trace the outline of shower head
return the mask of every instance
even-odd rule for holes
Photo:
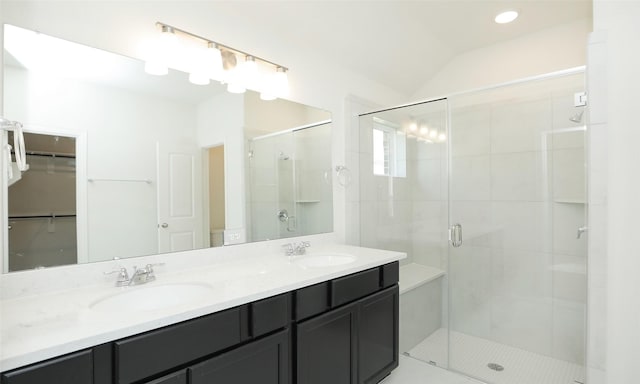
[[[278,158],[280,160],[289,160],[290,157],[289,156],[284,154],[284,152],[280,151]]]
[[[576,123],[581,123],[583,118],[584,110],[583,110],[569,118],[570,121]]]

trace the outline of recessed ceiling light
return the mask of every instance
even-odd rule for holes
[[[518,12],[514,11],[506,11],[499,14],[495,17],[495,22],[501,24],[509,23],[515,20],[518,16]]]

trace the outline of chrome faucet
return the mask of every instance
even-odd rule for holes
[[[286,256],[302,255],[306,253],[306,248],[310,247],[311,246],[310,242],[306,241],[303,241],[299,243],[289,243],[285,244],[282,246],[284,250]]]
[[[156,278],[153,267],[158,266],[164,265],[164,263],[157,263],[153,264],[148,264],[143,268],[138,269],[135,265],[133,268],[133,274],[130,278],[126,268],[122,267],[112,271],[104,272],[105,275],[108,274],[118,273],[118,278],[116,282],[116,286],[130,286],[144,284],[156,280]]]

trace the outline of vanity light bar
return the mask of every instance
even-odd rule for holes
[[[156,22],[156,26],[157,26],[162,30],[169,30],[175,33],[177,32],[202,41],[208,45],[212,45],[217,48],[221,50],[226,50],[243,56],[244,57],[252,57],[252,58],[273,66],[277,69],[281,69],[285,72],[290,69],[284,66],[238,49],[225,45],[204,37],[173,26],[165,23],[160,22]]]

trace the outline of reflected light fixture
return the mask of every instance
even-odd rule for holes
[[[287,74],[288,68],[234,48],[213,41],[178,28],[157,21],[156,25],[160,30],[160,36],[156,40],[145,64],[145,72],[155,75],[166,75],[170,67],[188,72],[190,82],[199,85],[208,85],[212,79],[227,83],[227,91],[234,93],[243,93],[247,89],[260,91],[262,100],[271,100],[289,95],[289,87]],[[244,61],[238,63],[237,56],[244,57]],[[186,57],[188,62],[184,63],[179,62]]]
[[[162,76],[168,74],[168,60],[171,54],[174,53],[177,42],[177,37],[174,28],[166,25],[161,25],[161,32],[151,48],[150,56],[145,63],[145,72],[146,72],[152,75]]]
[[[206,48],[198,47],[193,49],[192,64],[193,68],[189,75],[189,81],[194,84],[199,85],[208,85],[211,79],[218,77],[222,69],[222,59],[220,50],[217,47],[215,43],[209,42]]]
[[[514,10],[510,10],[508,11],[502,12],[497,15],[494,19],[496,23],[500,24],[504,24],[509,23],[515,20],[518,16],[518,12]]]

